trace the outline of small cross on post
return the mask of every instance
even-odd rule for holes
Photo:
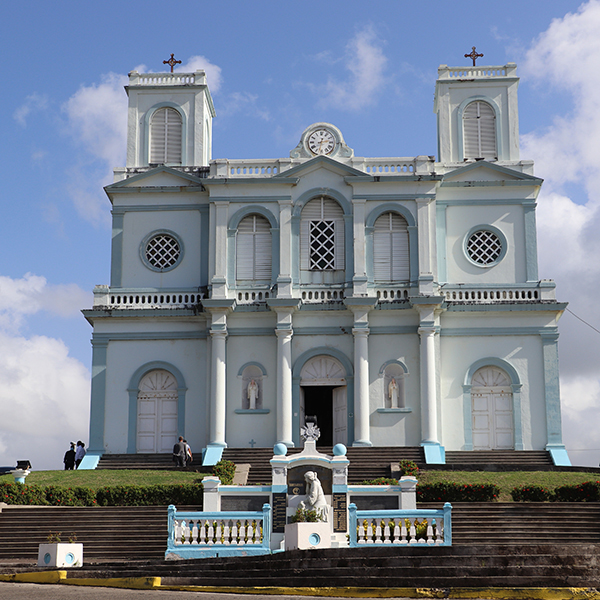
[[[174,55],[172,52],[170,59],[168,60],[164,60],[162,64],[166,64],[170,65],[171,71],[171,73],[173,73],[173,69],[176,64],[180,64],[183,62],[180,60],[176,60],[174,59]]]
[[[253,449],[254,447],[255,446],[257,442],[253,439],[249,442],[249,444]]]
[[[464,55],[465,58],[471,58],[473,62],[473,66],[476,66],[476,59],[480,57],[483,57],[485,55],[482,53],[477,53],[476,51],[476,47],[474,46],[473,45],[471,53],[467,54]]]

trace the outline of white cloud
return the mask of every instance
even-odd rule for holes
[[[330,77],[325,85],[311,85],[313,92],[321,96],[319,104],[323,107],[331,107],[353,111],[359,110],[374,103],[378,95],[385,84],[385,71],[387,60],[382,49],[382,45],[373,26],[369,25],[364,28],[355,35],[347,45],[343,62],[346,69],[349,73],[346,79],[342,80]],[[325,60],[331,64],[336,64],[328,52],[319,54],[319,60]]]
[[[212,94],[218,93],[222,84],[221,68],[211,63],[210,60],[203,56],[197,55],[195,56],[191,56],[186,63],[178,66],[174,70],[177,72],[189,73],[194,72],[197,70],[204,70],[206,73],[207,83]]]
[[[21,126],[26,127],[27,123],[27,118],[34,112],[46,110],[48,107],[48,100],[47,96],[43,94],[34,93],[28,96],[27,96],[25,101],[20,107],[16,109],[13,115],[14,118]]]
[[[270,121],[271,117],[269,111],[259,105],[257,95],[246,92],[235,92],[228,95],[226,99],[222,100],[219,111],[219,115],[224,118],[232,116],[240,112],[247,116],[256,117],[265,121]]]
[[[595,76],[600,59],[600,1],[592,0],[581,5],[577,11],[555,20],[533,43],[526,56],[521,75],[536,82],[543,91],[552,93],[556,90],[571,97],[571,105],[565,114],[556,114],[551,124],[544,130],[527,133],[521,139],[521,155],[536,160],[536,174],[544,178],[545,183],[538,201],[538,222],[540,270],[541,277],[553,277],[557,283],[557,298],[570,301],[569,309],[600,330],[597,308],[600,276],[600,261],[594,260],[600,250],[600,154],[600,82]],[[576,449],[571,458],[576,463],[597,466],[600,456],[596,425],[600,399],[600,382],[597,357],[600,353],[600,335],[567,313],[561,318],[561,395],[563,402],[563,429],[566,445]],[[578,452],[583,448],[590,449],[588,453]]]
[[[75,285],[49,285],[44,277],[28,274],[19,280],[0,276],[0,399],[0,465],[14,466],[17,460],[29,459],[35,469],[62,469],[62,458],[71,438],[84,439],[88,433],[90,380],[89,372],[79,361],[69,356],[67,346],[60,340],[42,336],[25,337],[20,330],[25,328],[28,317],[44,311],[49,318],[75,316],[79,318],[79,306],[90,304],[89,295]]]

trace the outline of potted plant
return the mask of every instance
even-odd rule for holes
[[[83,564],[83,543],[76,543],[77,536],[73,532],[68,538],[68,542],[61,542],[61,532],[51,533],[47,536],[47,542],[39,544],[38,557],[38,566],[45,567],[65,568],[74,567],[81,567]]]
[[[291,518],[291,522],[285,526],[285,550],[300,549],[304,549],[327,548],[331,547],[331,527],[329,523],[324,522],[320,514],[317,510],[299,507]]]

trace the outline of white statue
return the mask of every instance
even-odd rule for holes
[[[304,477],[306,485],[306,491],[307,493],[304,501],[300,502],[300,507],[303,509],[315,510],[322,520],[326,522],[328,521],[328,507],[321,483],[318,478],[316,473],[312,471],[306,472]]]
[[[256,404],[258,396],[258,385],[253,378],[249,383],[247,389],[247,395],[249,402],[249,409],[252,410],[256,409]]]
[[[389,396],[390,400],[390,404],[391,408],[399,408],[398,399],[398,386],[395,378],[392,378],[389,384],[388,389]]]

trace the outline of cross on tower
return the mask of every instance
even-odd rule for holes
[[[476,47],[474,46],[473,45],[471,53],[467,54],[464,55],[465,58],[471,58],[473,62],[473,66],[476,66],[476,59],[485,55],[482,52],[481,54],[476,52]]]
[[[162,64],[166,64],[170,65],[171,69],[171,73],[173,73],[173,69],[176,64],[180,64],[183,62],[180,60],[176,60],[174,59],[174,55],[172,52],[170,59],[168,60],[164,60]]]

